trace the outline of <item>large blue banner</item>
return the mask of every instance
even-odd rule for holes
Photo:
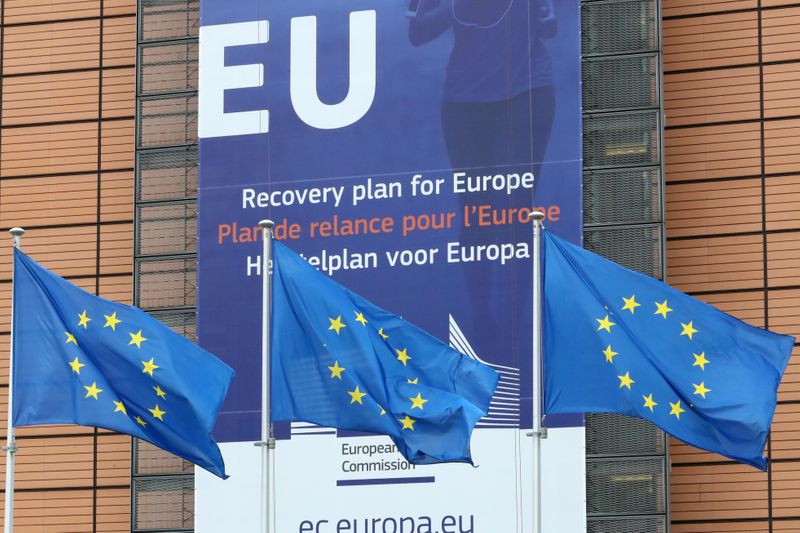
[[[479,428],[530,428],[531,290],[532,227],[526,218],[533,206],[545,209],[547,228],[578,243],[581,235],[580,1],[576,0],[205,0],[201,3],[199,274],[198,321],[201,345],[234,366],[236,374],[215,431],[220,442],[259,440],[260,424],[261,235],[256,223],[266,217],[276,221],[276,236],[342,284],[503,372],[503,383],[489,416]],[[289,426],[278,428],[280,437],[290,435]]]

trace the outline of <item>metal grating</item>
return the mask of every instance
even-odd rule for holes
[[[584,55],[605,54],[613,54],[631,52],[656,51],[658,47],[658,10],[655,0],[620,0],[622,1],[589,2],[582,4],[582,50]]]
[[[200,0],[140,0],[138,12],[139,13],[138,36],[140,41],[165,40],[193,37],[197,36],[199,31],[199,18]]]
[[[616,414],[599,413],[586,415],[586,456],[660,455],[664,455],[666,447],[665,434],[655,426],[647,421]],[[619,436],[625,434],[625,439]]]
[[[197,231],[197,205],[195,201],[186,203],[149,205],[137,205],[137,233],[136,238],[138,255],[142,256],[162,254],[176,254],[196,251]]]
[[[190,146],[170,149],[162,149],[142,151],[137,152],[137,202],[143,202],[170,200],[175,200],[197,197],[198,177],[198,151],[197,146]]]
[[[157,98],[139,99],[138,104],[138,115],[139,121],[137,147],[144,148],[163,146],[195,144],[197,140],[197,95]]]
[[[650,108],[658,106],[659,88],[658,58],[656,54],[650,54],[643,56],[635,56],[600,58],[595,58],[583,61],[583,106],[585,111],[607,111],[631,108]]]
[[[584,232],[584,247],[590,250],[612,260],[625,267],[662,280],[661,235],[661,225],[650,225],[607,229],[592,229]]]
[[[192,91],[197,90],[198,70],[198,52],[199,44],[195,41],[141,46],[139,50],[139,68],[137,72],[137,86],[138,94],[143,95],[161,94]]]
[[[194,478],[190,476],[163,476],[154,478],[133,478],[133,531],[164,530],[174,531],[191,530],[194,520]]]
[[[193,342],[197,342],[196,319],[196,314],[194,310],[171,310],[167,311],[155,311],[150,313],[153,317],[183,336]]]
[[[637,224],[661,222],[660,168],[656,167],[649,168],[605,170],[584,173],[583,193],[584,225],[609,224]]]
[[[666,533],[667,530],[665,517],[647,517],[645,518],[615,519],[599,518],[589,518],[587,525],[587,533]]]
[[[665,512],[665,464],[663,456],[654,458],[610,460],[597,461],[587,460],[587,511],[590,516],[594,514],[632,514],[661,513]]]
[[[137,259],[136,264],[137,287],[136,294],[136,306],[148,309],[190,307],[194,306],[196,301],[196,257],[182,257],[180,258],[158,259],[154,260],[146,259]]]
[[[584,142],[584,167],[589,168],[599,168],[654,165],[659,164],[659,123],[657,110],[632,113],[593,115],[585,115],[583,120]]]
[[[182,473],[193,472],[194,465],[187,461],[166,452],[145,441],[138,439],[134,439],[134,474],[138,475]]]

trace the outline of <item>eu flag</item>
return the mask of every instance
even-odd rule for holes
[[[545,413],[612,412],[647,419],[670,434],[690,444],[763,469],[768,465],[762,454],[776,406],[777,389],[791,353],[795,338],[753,327],[663,283],[627,269],[544,232],[544,295]]]
[[[277,421],[300,420],[324,426],[389,435],[408,462],[416,464],[447,462],[471,462],[469,442],[473,427],[486,413],[499,376],[494,370],[458,352],[406,321],[381,309],[322,274],[281,243],[275,241],[273,262],[272,353],[273,419]]]
[[[105,428],[142,439],[200,466],[221,477],[226,477],[222,456],[210,433],[233,374],[228,366],[139,309],[105,300],[88,293],[45,269],[15,248],[14,263],[13,370],[13,426],[48,424],[75,424]]]

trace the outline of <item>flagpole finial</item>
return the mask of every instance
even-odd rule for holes
[[[275,225],[275,224],[272,220],[266,219],[265,220],[261,220],[258,225],[263,228],[268,229],[272,229]]]
[[[530,212],[530,219],[533,221],[538,222],[542,222],[545,218],[545,213],[541,211],[537,210]]]
[[[27,231],[22,228],[18,227],[14,227],[9,230],[9,232],[14,238],[22,237],[26,232]]]

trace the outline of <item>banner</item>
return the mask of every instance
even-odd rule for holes
[[[257,222],[268,217],[276,222],[275,235],[321,270],[382,307],[400,315],[499,371],[503,377],[490,411],[476,429],[474,456],[479,466],[411,467],[393,450],[387,438],[358,436],[300,423],[276,425],[278,498],[304,495],[292,478],[312,475],[321,492],[312,500],[337,502],[314,513],[284,512],[278,531],[307,531],[304,521],[370,518],[349,495],[370,486],[373,494],[396,494],[381,519],[430,512],[432,530],[449,531],[449,517],[459,523],[470,500],[439,511],[428,495],[470,487],[475,513],[471,526],[464,522],[461,531],[516,531],[521,522],[525,479],[519,472],[530,447],[524,429],[531,427],[531,207],[544,209],[547,228],[575,242],[581,241],[580,5],[573,0],[201,0],[199,125],[200,147],[198,326],[201,345],[224,359],[237,371],[214,433],[219,442],[250,443],[260,438],[261,231]],[[569,459],[583,463],[581,420],[548,420],[548,426],[574,426],[576,456]],[[214,493],[214,482],[198,476],[198,502]],[[423,521],[410,522],[395,531],[426,531]],[[582,503],[582,467],[575,480]],[[243,473],[258,469],[257,463],[240,465]],[[498,487],[491,498],[482,496],[487,486]]]

